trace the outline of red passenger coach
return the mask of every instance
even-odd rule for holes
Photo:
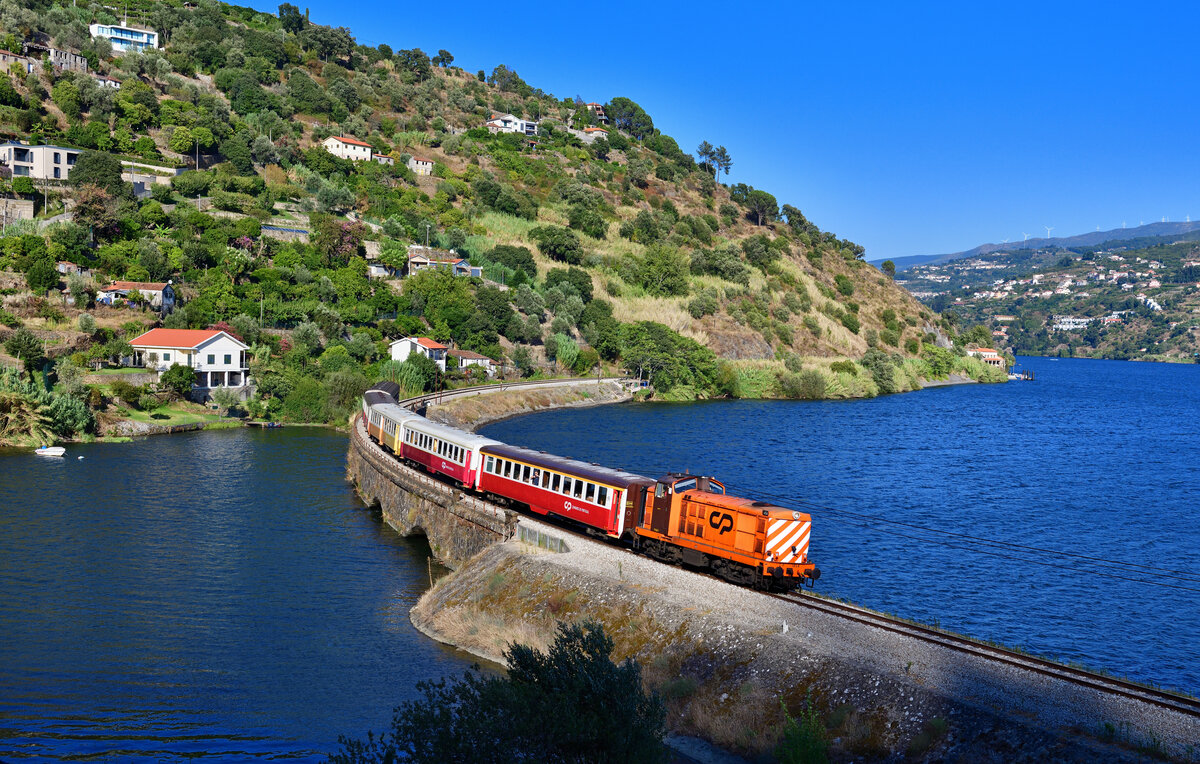
[[[633,499],[655,483],[649,478],[528,449],[496,443],[482,447],[483,463],[478,476],[478,489],[500,498],[523,504],[539,514],[551,514],[572,519],[614,538],[633,533],[635,524]]]
[[[481,447],[499,442],[494,440],[446,426],[433,423],[421,417],[416,417],[403,423],[399,441],[401,449],[396,452],[434,473],[447,475],[466,487],[475,488],[481,459],[479,453]]]

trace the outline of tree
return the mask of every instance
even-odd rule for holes
[[[284,29],[288,32],[295,34],[299,34],[306,26],[307,22],[297,6],[289,3],[284,3],[278,6],[278,16]]]
[[[725,146],[720,146],[715,149],[713,158],[716,168],[724,172],[727,177],[732,165],[732,160]]]
[[[445,68],[450,66],[454,60],[454,56],[448,51],[444,49],[439,49],[437,56],[433,57],[432,62],[434,65]]]
[[[638,268],[638,280],[649,295],[656,296],[673,296],[686,295],[688,291],[688,278],[690,271],[690,261],[687,255],[675,246],[655,245],[647,248]]]
[[[501,264],[514,270],[521,271],[531,278],[536,277],[537,269],[531,251],[526,247],[501,244],[486,254],[488,259]]]
[[[24,196],[34,194],[36,190],[31,178],[22,176],[12,178],[12,190],[14,194],[20,195]]]
[[[569,229],[556,226],[539,226],[529,231],[529,235],[538,245],[539,250],[544,254],[553,259],[570,264],[580,264],[583,260],[583,247],[578,235]]]
[[[895,279],[896,269],[895,263],[891,260],[886,260],[881,263],[880,269],[890,278]]]
[[[641,141],[654,133],[654,127],[652,119],[638,104],[626,97],[616,97],[603,108],[615,126]]]
[[[418,81],[422,81],[432,76],[432,68],[429,56],[419,48],[412,49],[402,49],[396,52],[395,61],[398,69],[409,74]]]
[[[768,192],[757,189],[751,189],[746,196],[746,202],[751,212],[756,216],[758,225],[775,220],[779,214],[778,204],[775,197]]]
[[[706,140],[701,142],[697,150],[697,154],[701,161],[701,165],[706,167],[712,173],[715,178],[718,167],[716,163],[716,148]]]
[[[568,762],[632,762],[636,764],[658,764],[667,760],[662,738],[665,731],[665,708],[657,696],[646,694],[641,685],[641,667],[630,658],[617,665],[610,658],[614,643],[597,623],[559,624],[555,640],[546,652],[522,645],[511,645],[504,653],[509,669],[507,675],[483,677],[476,668],[458,680],[418,683],[419,698],[396,707],[390,731],[377,737],[369,735],[366,741],[339,738],[342,750],[330,759],[337,764],[361,764],[400,760],[422,764],[454,761],[497,762],[530,761],[564,764]]]
[[[23,362],[26,371],[32,380],[35,372],[41,368],[45,359],[42,341],[28,329],[19,328],[5,341],[5,350],[9,355],[19,359]]]
[[[196,142],[190,129],[185,126],[179,126],[173,131],[168,145],[171,150],[176,152],[185,154],[194,148]]]
[[[75,205],[73,212],[75,222],[84,226],[89,226],[98,237],[107,237],[119,229],[122,218],[116,198],[103,188],[96,186],[80,186],[74,195]]]
[[[56,269],[54,261],[48,258],[39,258],[31,264],[25,275],[30,290],[37,294],[44,294],[58,285],[59,275]]]
[[[124,197],[129,195],[129,188],[121,178],[122,168],[119,158],[115,155],[97,151],[87,150],[81,152],[70,174],[70,183],[76,190],[88,186],[99,187],[115,197]]]
[[[162,373],[159,380],[160,384],[165,387],[177,398],[184,398],[189,394],[196,379],[194,370],[187,366],[176,363]]]

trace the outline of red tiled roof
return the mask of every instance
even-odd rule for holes
[[[415,341],[422,346],[431,349],[446,349],[446,346],[424,337],[415,337]]]
[[[100,291],[119,290],[158,291],[162,291],[168,284],[165,282],[143,282],[115,281],[110,285],[104,288]]]
[[[186,348],[194,348],[206,341],[218,335],[223,334],[222,330],[202,330],[154,328],[130,341],[131,346]]]
[[[584,133],[591,132],[603,132],[607,133],[608,131],[606,129],[598,127],[588,127],[584,129]]]
[[[331,136],[336,140],[348,144],[371,148],[370,144],[358,140],[354,138],[343,136]]]
[[[422,158],[414,155],[410,157],[413,161],[432,164],[434,162],[428,159]]]

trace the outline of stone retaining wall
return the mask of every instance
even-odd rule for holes
[[[379,504],[385,522],[402,535],[425,534],[435,558],[448,567],[455,568],[497,541],[505,541],[513,536],[519,517],[514,513],[476,498],[404,465],[369,439],[361,417],[357,417],[351,430],[347,459],[347,478],[354,483],[362,500],[369,505]]]

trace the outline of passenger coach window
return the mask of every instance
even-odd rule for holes
[[[575,492],[573,494],[574,498],[582,498],[584,485],[583,481],[576,480],[573,487]]]
[[[585,500],[591,503],[595,503],[595,495],[596,487],[594,484],[588,483],[587,486]]]
[[[608,506],[608,491],[607,487],[600,486],[598,489],[597,503],[603,506]]]
[[[513,463],[506,460],[504,463],[504,469],[503,476],[510,479]]]
[[[534,487],[540,486],[541,476],[541,470],[535,468],[532,473],[532,480],[531,482]]]
[[[562,476],[556,473],[552,477],[551,490],[556,492],[560,491]]]
[[[568,477],[564,477],[562,487],[562,493],[569,496],[571,491],[572,478]]]
[[[530,479],[530,468],[528,465],[524,465],[522,470],[522,474],[521,478],[522,482],[528,483]]]
[[[494,472],[494,460],[492,456],[486,456],[486,462],[485,471],[490,473]]]

